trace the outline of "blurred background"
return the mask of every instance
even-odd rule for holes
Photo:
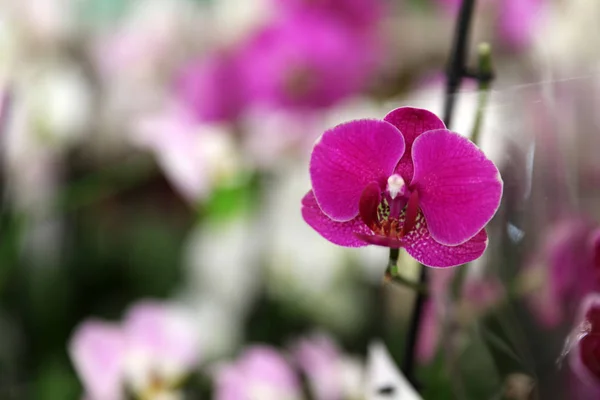
[[[460,0],[0,0],[0,346],[0,399],[127,399],[313,400],[410,399],[395,390],[379,390],[401,359],[415,291],[383,281],[389,251],[384,248],[345,249],[331,244],[305,224],[300,214],[300,200],[309,189],[308,164],[312,144],[325,129],[350,119],[383,118],[388,111],[407,104],[442,114],[444,74]],[[482,258],[467,267],[431,271],[431,292],[418,342],[418,375],[423,399],[599,399],[565,360],[579,305],[586,294],[600,290],[597,274],[600,263],[593,246],[600,220],[600,69],[600,2],[596,0],[479,0],[475,7],[469,64],[477,66],[476,47],[483,41],[491,44],[495,78],[484,101],[474,80],[463,81],[451,130],[470,136],[479,106],[485,118],[477,141],[501,170],[505,185],[502,206],[489,227],[490,245]],[[373,343],[382,338],[391,359],[383,373],[372,359]],[[410,258],[401,254],[401,273],[416,281],[419,269]]]

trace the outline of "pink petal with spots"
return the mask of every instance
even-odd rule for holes
[[[404,248],[410,255],[425,266],[442,268],[455,266],[470,262],[480,257],[484,252],[487,246],[487,235],[484,229],[479,232],[472,238],[463,244],[455,246],[448,246],[438,243],[429,233],[425,221],[421,219],[421,225],[416,228],[404,237]]]
[[[452,246],[463,243],[477,234],[492,218],[499,206],[503,188],[503,183],[497,168],[485,155],[482,151],[469,140],[448,130],[435,130],[424,133],[415,140],[412,150],[412,156],[414,164],[414,173],[411,188],[418,191],[421,209],[426,219],[432,237],[439,243]]]
[[[123,380],[124,370],[125,341],[123,333],[118,326],[98,320],[88,320],[79,326],[71,339],[68,350],[75,369],[81,380],[87,396],[95,400],[117,400],[124,399],[124,384]]]
[[[386,122],[375,120],[358,120],[342,124],[324,133],[313,149],[310,162],[310,173],[314,195],[323,213],[336,221],[347,221],[357,217],[359,210],[359,201],[363,190],[371,181],[377,181],[383,189],[388,178],[393,172],[405,149],[404,139],[398,129]]]
[[[324,214],[319,207],[314,196],[313,191],[309,191],[302,200],[302,214],[305,221],[314,229],[326,239],[335,244],[347,247],[361,247],[368,244],[355,236],[355,232],[369,232],[369,230],[359,217],[353,219],[345,222],[338,222],[331,219]]]
[[[427,131],[446,128],[442,120],[435,115],[427,110],[409,107],[402,107],[394,110],[387,114],[384,120],[390,123],[400,130],[405,140],[405,144],[406,148],[403,156],[396,169],[396,173],[400,174],[408,183],[412,180],[413,172],[413,164],[411,156],[411,152],[414,141],[418,136]]]

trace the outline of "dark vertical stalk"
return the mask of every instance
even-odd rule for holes
[[[475,2],[475,0],[463,0],[460,8],[451,51],[447,68],[447,83],[446,87],[443,119],[447,127],[451,127],[452,117],[456,95],[466,71],[466,65],[468,50],[468,39]]]
[[[463,0],[460,8],[451,51],[447,68],[447,83],[446,87],[443,120],[448,128],[451,124],[456,94],[459,88],[463,78],[467,72],[466,64],[468,51],[468,40],[471,22],[475,3],[475,0]],[[419,390],[419,386],[414,376],[416,344],[422,317],[424,305],[428,297],[428,292],[424,290],[417,292],[413,311],[407,337],[404,359],[402,369],[407,379]],[[421,266],[419,281],[419,285],[423,287],[427,287],[428,280],[427,267]],[[392,257],[392,252],[390,252],[390,260]]]

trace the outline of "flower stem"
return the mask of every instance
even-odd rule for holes
[[[384,275],[384,283],[391,283],[395,284],[412,289],[418,292],[427,292],[427,286],[409,279],[401,275],[397,264],[397,260],[390,259],[390,261]]]
[[[483,122],[483,117],[488,100],[491,83],[493,76],[492,69],[491,48],[488,43],[481,43],[478,47],[478,72],[476,76],[478,83],[478,102],[475,120],[471,136],[472,142],[478,145],[480,133]]]
[[[447,83],[446,87],[443,120],[447,127],[451,126],[453,112],[457,93],[463,78],[468,75],[466,65],[469,33],[475,2],[475,0],[463,0],[460,7],[458,19],[455,30],[451,52],[447,69]],[[424,305],[428,297],[428,292],[424,290],[417,292],[407,338],[402,369],[406,377],[415,387],[418,391],[419,387],[414,376],[416,347],[423,311]],[[421,266],[420,275],[418,285],[422,287],[427,287],[428,280],[427,267]],[[390,261],[392,258],[392,249],[390,252]]]
[[[466,66],[468,47],[468,39],[475,2],[475,0],[463,0],[459,12],[458,20],[455,29],[452,48],[447,69],[447,79],[444,108],[443,120],[447,127],[451,127],[452,117],[457,92],[460,87],[463,77],[468,74]]]

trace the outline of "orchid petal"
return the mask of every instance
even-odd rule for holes
[[[312,190],[306,194],[302,200],[302,214],[305,221],[314,229],[326,239],[335,244],[347,247],[360,247],[368,245],[354,235],[355,232],[369,232],[369,230],[359,217],[353,219],[345,222],[338,222],[331,219],[322,212],[318,205]]]
[[[381,190],[377,182],[372,182],[363,190],[359,204],[359,215],[361,219],[367,226],[371,228],[377,224],[378,220],[378,210],[381,200]]]
[[[87,395],[96,400],[119,400],[124,398],[123,366],[126,346],[123,333],[119,327],[113,324],[98,320],[88,320],[78,327],[69,344],[69,353],[75,369],[81,380]]]
[[[193,317],[187,311],[174,305],[150,300],[146,300],[138,303],[129,310],[125,318],[124,327],[132,349],[141,360],[145,360],[165,379],[178,379],[198,362],[199,354],[199,338]],[[139,365],[143,369],[144,365]]]
[[[487,247],[487,235],[484,229],[479,232],[472,238],[463,244],[455,246],[446,246],[436,241],[430,234],[424,219],[418,218],[417,227],[406,235],[403,239],[403,246],[410,255],[425,266],[434,267],[450,267],[460,265],[474,260],[480,257]]]
[[[358,120],[342,124],[325,132],[315,146],[313,150],[310,162],[310,173],[314,195],[323,213],[336,221],[349,221],[358,215],[360,198],[363,190],[370,182],[377,181],[383,189],[388,177],[392,174],[396,165],[404,153],[405,147],[404,140],[400,132],[393,126],[387,122],[375,120]]]
[[[463,243],[477,234],[492,218],[499,206],[502,193],[503,183],[496,166],[469,140],[448,130],[433,130],[425,133],[418,137],[413,144],[412,155],[414,166],[414,173],[411,188],[418,191],[421,209],[426,219],[432,237],[441,244],[453,246]]]
[[[413,169],[413,162],[411,158],[411,152],[412,146],[416,138],[423,133],[430,130],[445,129],[445,123],[434,114],[427,110],[409,107],[400,107],[387,114],[384,120],[390,123],[400,130],[404,138],[406,147],[405,152],[395,171],[404,178],[408,182],[412,181]]]

